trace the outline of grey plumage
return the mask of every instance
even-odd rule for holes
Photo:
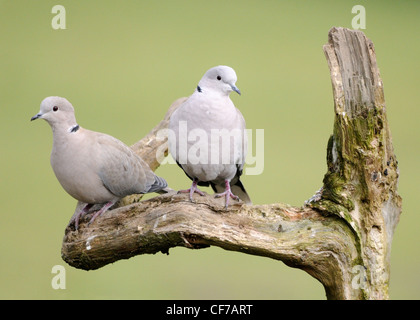
[[[42,101],[39,113],[30,119],[34,120],[40,118],[45,119],[51,126],[53,133],[53,144],[50,161],[54,172],[62,187],[74,198],[87,204],[75,217],[75,226],[77,230],[79,217],[85,213],[92,204],[105,204],[92,218],[90,223],[98,216],[107,210],[121,198],[131,194],[147,193],[160,191],[168,185],[163,178],[157,177],[145,162],[127,146],[119,140],[109,135],[84,129],[78,125],[75,118],[73,106],[65,98],[57,97],[48,97]]]
[[[179,165],[193,182],[191,188],[187,190],[181,190],[181,192],[189,192],[191,201],[193,192],[203,194],[196,186],[211,186],[218,196],[225,196],[227,206],[230,198],[239,198],[247,203],[252,203],[240,180],[245,160],[247,148],[247,136],[245,130],[245,121],[241,113],[234,105],[229,96],[232,91],[241,94],[235,84],[237,79],[235,71],[231,68],[226,66],[218,66],[208,70],[200,81],[194,93],[180,106],[175,110],[170,119],[169,128],[173,134],[169,136],[169,150]]]

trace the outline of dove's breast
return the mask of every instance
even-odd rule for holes
[[[207,101],[198,99],[194,104],[190,97],[186,102],[177,109],[171,117],[170,124],[171,135],[169,137],[169,148],[172,155],[182,167],[189,177],[196,178],[201,181],[224,181],[224,179],[232,179],[235,175],[237,171],[237,165],[243,164],[244,156],[244,152],[246,152],[246,139],[244,122],[242,115],[237,110],[230,99],[221,102],[216,100]]]
[[[80,129],[77,133],[66,133],[61,135],[62,137],[58,138],[54,134],[53,148],[50,159],[53,170],[62,187],[74,198],[85,203],[104,203],[116,198],[113,194],[108,191],[103,184],[95,169],[98,163],[97,154],[92,144],[84,135],[84,130]]]

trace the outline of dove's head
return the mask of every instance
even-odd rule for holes
[[[237,77],[235,71],[231,67],[225,66],[217,66],[210,69],[206,72],[202,78],[199,83],[199,88],[202,90],[213,90],[221,92],[223,94],[229,95],[233,90],[239,94],[240,94],[240,90],[236,86]]]
[[[74,113],[74,109],[70,102],[66,99],[61,97],[54,96],[45,98],[41,103],[39,113],[32,117],[31,121],[41,118],[47,121],[53,128],[57,127],[61,127],[65,128],[77,125]]]

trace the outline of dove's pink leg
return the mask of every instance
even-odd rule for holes
[[[75,226],[75,230],[78,230],[79,222],[80,217],[88,212],[93,205],[94,204],[86,204],[71,220],[69,224],[70,225],[74,220]]]
[[[239,200],[239,197],[235,195],[231,192],[230,186],[230,182],[229,180],[225,180],[225,190],[223,193],[219,193],[214,196],[217,198],[224,196],[225,196],[225,208],[227,209],[229,203],[229,199],[232,198],[236,200]]]
[[[189,197],[191,202],[193,201],[192,196],[194,192],[200,194],[198,195],[204,196],[205,194],[201,191],[199,190],[197,186],[198,180],[194,179],[192,184],[191,188],[184,190],[179,190],[178,193],[189,193]]]
[[[93,215],[91,219],[88,223],[89,226],[98,216],[99,216],[106,211],[116,203],[116,200],[112,200],[112,201],[107,202],[104,206]]]

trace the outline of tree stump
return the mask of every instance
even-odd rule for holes
[[[362,32],[341,28],[332,28],[329,33],[328,42],[324,48],[330,71],[333,90],[335,117],[333,131],[327,146],[327,170],[321,189],[300,208],[280,203],[261,205],[248,205],[237,203],[224,210],[223,199],[216,199],[212,196],[197,197],[195,203],[189,202],[188,195],[173,192],[139,203],[140,196],[131,196],[121,201],[118,207],[105,213],[91,225],[87,226],[88,217],[82,220],[78,232],[70,227],[66,229],[62,247],[62,258],[71,266],[86,270],[97,269],[107,264],[141,254],[162,252],[166,254],[171,247],[181,246],[194,249],[216,246],[229,250],[267,257],[282,261],[287,265],[304,270],[323,284],[328,299],[389,299],[390,256],[393,234],[399,219],[402,201],[397,191],[399,173],[386,115],[383,86],[377,65],[373,44]],[[154,170],[160,165],[156,155],[158,150],[167,152],[167,141],[159,134],[167,127],[170,113],[186,99],[181,97],[172,105],[164,120],[145,137],[132,147]]]

